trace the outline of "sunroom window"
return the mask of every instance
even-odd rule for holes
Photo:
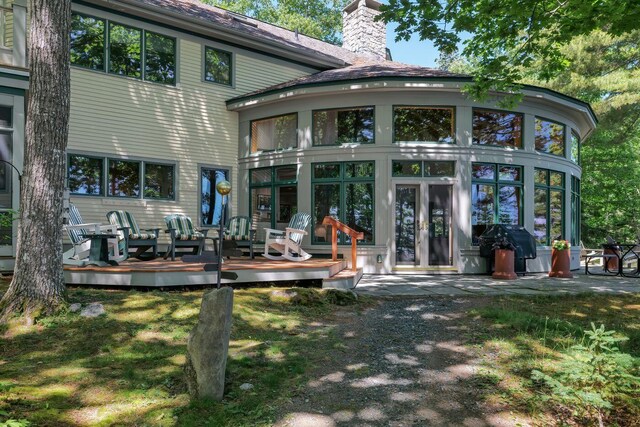
[[[349,143],[360,143],[365,144],[374,142],[374,107],[360,107],[356,108],[350,108],[313,111],[313,145],[320,146],[326,146],[339,145]]]
[[[294,113],[265,119],[257,120],[251,122],[251,153],[262,151],[272,151],[297,147],[297,114]]]
[[[105,34],[106,20],[78,14],[73,14],[72,19],[70,39],[71,41],[70,54],[71,64],[95,70],[105,71]]]
[[[454,141],[454,108],[425,107],[404,106],[402,107],[394,107],[394,143],[437,143],[452,144]]]
[[[522,148],[522,134],[523,118],[522,114],[509,112],[481,109],[473,109],[473,144],[484,145],[492,145],[519,148]]]
[[[537,151],[560,156],[564,156],[565,141],[565,128],[562,124],[536,117],[535,122],[535,147]]]

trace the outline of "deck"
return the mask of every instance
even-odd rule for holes
[[[112,286],[133,287],[171,287],[211,285],[216,283],[218,273],[204,271],[204,263],[188,263],[159,259],[148,261],[132,259],[121,263],[117,266],[100,267],[92,266],[79,267],[69,266],[64,267],[65,280],[67,285]],[[225,260],[223,264],[223,271],[236,273],[238,277],[235,281],[222,279],[222,283],[238,284],[308,280],[327,280],[327,287],[354,287],[345,284],[357,282],[361,274],[352,273],[350,280],[346,276],[347,261],[343,260],[317,259],[313,258],[304,262],[274,261],[259,257],[254,259],[240,258]]]

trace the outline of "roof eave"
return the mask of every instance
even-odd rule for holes
[[[98,6],[137,16],[157,22],[163,23],[217,39],[223,42],[227,41],[233,44],[240,44],[248,48],[265,52],[265,53],[308,64],[310,68],[326,69],[339,68],[348,65],[345,61],[331,56],[322,54],[303,47],[297,48],[291,48],[275,41],[263,39],[232,28],[227,28],[199,19],[186,16],[182,14],[132,0],[81,0],[81,3]]]

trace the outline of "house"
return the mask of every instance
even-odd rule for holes
[[[523,102],[508,112],[492,102],[481,103],[470,100],[460,91],[472,78],[434,69],[401,64],[388,59],[384,24],[375,21],[380,4],[372,0],[356,0],[344,9],[344,43],[341,47],[191,0],[74,0],[71,40],[71,113],[68,152],[68,189],[86,221],[104,221],[105,212],[118,208],[133,212],[143,227],[161,226],[167,213],[186,213],[201,227],[217,227],[222,207],[213,187],[221,178],[231,181],[230,212],[252,217],[261,239],[265,227],[282,228],[296,211],[311,212],[315,222],[303,246],[313,254],[330,254],[330,234],[320,222],[328,214],[365,233],[359,246],[359,264],[369,273],[398,272],[461,273],[484,272],[484,260],[478,256],[478,236],[492,223],[522,224],[537,237],[539,258],[528,263],[529,271],[545,271],[550,263],[550,243],[558,234],[576,244],[571,266],[579,266],[580,210],[580,145],[594,129],[597,121],[589,105],[560,93],[525,85]],[[5,0],[2,4],[4,42],[0,75],[0,121],[3,149],[0,156],[21,168],[25,93],[28,88],[24,38],[26,0]],[[16,208],[18,183],[8,165],[0,181],[2,209]],[[5,238],[1,256],[14,254],[13,240]]]

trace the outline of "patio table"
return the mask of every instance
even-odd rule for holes
[[[602,245],[604,254],[588,256],[585,265],[585,274],[590,275],[595,275],[631,277],[640,278],[640,245],[637,243],[619,243],[611,244],[607,243]],[[603,258],[603,271],[610,274],[600,274],[589,271],[589,261],[593,258]],[[624,261],[632,260],[635,259],[636,265],[635,269],[628,273],[624,271]]]
[[[99,233],[85,233],[81,236],[90,239],[90,250],[87,265],[93,265],[102,267],[107,266],[114,266],[119,264],[115,261],[109,259],[109,253],[108,240],[117,238],[117,234]]]

